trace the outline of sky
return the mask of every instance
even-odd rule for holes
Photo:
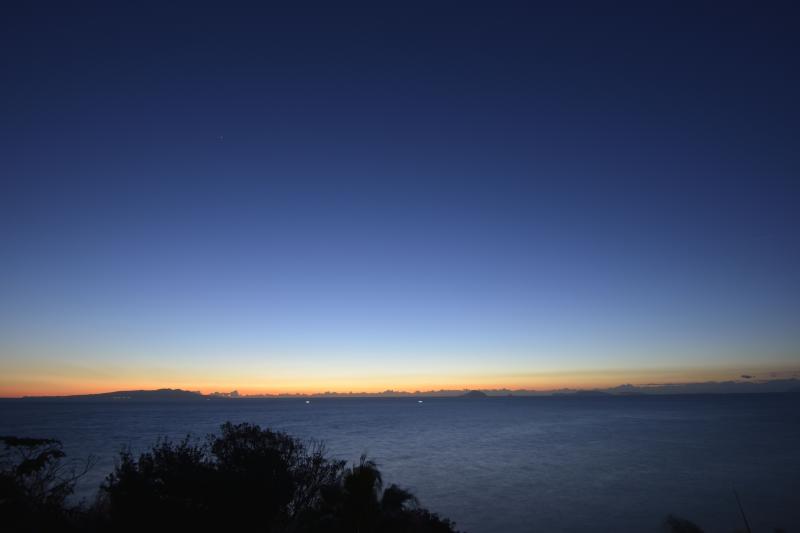
[[[426,2],[371,3],[21,2],[3,8],[0,37],[0,397],[166,387],[251,393],[501,388],[539,389],[728,379],[746,373],[761,378],[800,371],[800,9],[791,3],[683,2],[586,3]]]

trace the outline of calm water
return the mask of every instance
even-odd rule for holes
[[[206,435],[226,420],[251,422],[287,431],[299,437],[324,439],[333,455],[353,461],[364,451],[377,460],[389,481],[414,490],[424,505],[456,521],[459,527],[470,532],[593,531],[643,532],[660,531],[662,518],[671,511],[696,521],[709,532],[729,532],[741,525],[731,488],[737,488],[755,531],[771,531],[774,526],[800,532],[800,395],[672,396],[668,397],[427,399],[421,404],[415,399],[336,399],[314,400],[275,399],[176,403],[101,403],[0,401],[0,434],[61,438],[70,457],[98,456],[97,464],[80,489],[87,498],[113,466],[115,453],[127,445],[139,451],[160,436]]]

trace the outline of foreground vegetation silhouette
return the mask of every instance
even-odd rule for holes
[[[90,468],[92,462],[88,460],[82,471],[67,470],[62,462],[65,455],[60,442],[52,439],[43,439],[8,437],[0,437],[0,443],[4,447],[0,456],[0,531],[57,531],[74,529],[74,525],[83,513],[82,509],[66,507],[65,500],[72,493],[76,480]]]
[[[78,479],[92,467],[92,460],[71,468],[62,461],[66,456],[57,440],[8,437],[0,437],[0,532],[51,532],[229,531],[240,530],[288,533],[411,533],[455,533],[455,524],[421,507],[413,494],[393,484],[384,489],[381,474],[375,463],[362,456],[359,462],[349,467],[342,461],[329,458],[321,442],[307,443],[283,433],[263,429],[256,425],[224,423],[218,435],[209,435],[204,442],[161,440],[138,457],[123,451],[113,472],[107,476],[93,505],[70,505],[66,502]],[[671,515],[664,521],[664,529],[671,533],[703,533],[699,525]]]
[[[68,506],[66,499],[85,470],[70,470],[63,466],[64,453],[60,443],[54,440],[1,437],[4,448],[0,466],[0,528],[4,531],[229,531],[240,529],[273,532],[403,532],[446,533],[455,531],[454,523],[420,507],[413,494],[393,484],[384,489],[381,474],[375,463],[364,457],[349,468],[344,461],[329,459],[321,443],[307,444],[286,434],[263,429],[256,425],[225,423],[219,435],[210,435],[205,442],[161,440],[148,451],[136,457],[129,452],[123,452],[116,467],[102,485],[96,502],[90,506]]]

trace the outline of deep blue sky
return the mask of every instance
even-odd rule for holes
[[[362,389],[499,385],[540,387],[632,380],[640,382],[791,370],[800,367],[800,209],[800,9],[789,3],[573,3],[561,7],[427,2],[394,6],[313,4],[85,3],[19,3],[4,7],[1,25],[0,216],[0,392],[75,390],[157,385],[256,390]]]

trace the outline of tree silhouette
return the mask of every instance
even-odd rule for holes
[[[6,436],[0,438],[1,449],[0,454],[0,526],[11,531],[31,531],[68,530],[73,527],[72,520],[74,513],[69,512],[65,505],[65,499],[73,492],[76,481],[93,465],[90,457],[81,470],[77,471],[61,462],[65,456],[60,441],[52,439],[22,438]]]

